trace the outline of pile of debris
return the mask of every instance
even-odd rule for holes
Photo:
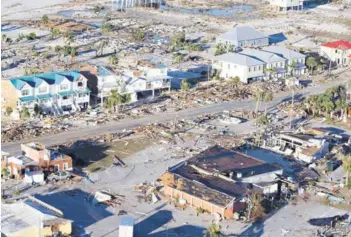
[[[143,182],[145,183],[138,184],[134,186],[134,190],[141,193],[141,195],[137,195],[138,201],[140,202],[142,201],[154,203],[158,202],[160,199],[158,196],[158,192],[162,185],[156,182],[155,183],[151,183]]]
[[[36,137],[44,135],[53,134],[65,131],[66,130],[72,126],[68,124],[58,123],[49,127],[35,125],[31,123],[27,123],[17,124],[12,124],[2,127],[1,136],[1,142],[8,142],[17,141],[22,139]]]
[[[94,196],[92,196],[88,197],[88,201],[90,201],[93,205],[100,204],[101,204],[114,207],[119,206],[120,206],[122,201],[126,198],[125,197],[124,195],[115,194],[108,191],[102,190],[103,191],[99,191],[95,192]]]

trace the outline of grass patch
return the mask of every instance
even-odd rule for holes
[[[152,144],[152,140],[144,137],[138,137],[134,138],[126,139],[104,144],[89,144],[82,146],[70,148],[62,148],[63,152],[67,154],[73,155],[83,161],[84,161],[85,165],[83,167],[92,173],[109,167],[112,165],[113,161],[115,155],[122,159],[124,159],[147,147]]]

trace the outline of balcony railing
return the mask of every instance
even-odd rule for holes
[[[83,97],[76,97],[75,100],[76,103],[84,103],[89,102],[89,96],[85,96]]]
[[[73,100],[71,98],[69,99],[63,99],[59,101],[59,103],[61,106],[65,106],[73,104]]]

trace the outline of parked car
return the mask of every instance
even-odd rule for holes
[[[62,171],[64,172],[59,172],[50,174],[47,178],[48,181],[55,182],[62,180],[66,180],[71,178],[71,174],[66,171]]]

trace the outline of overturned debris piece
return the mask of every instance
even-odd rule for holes
[[[95,194],[93,199],[92,202],[94,205],[98,203],[109,201],[112,199],[112,196],[108,194],[100,192],[101,191],[97,191]]]

